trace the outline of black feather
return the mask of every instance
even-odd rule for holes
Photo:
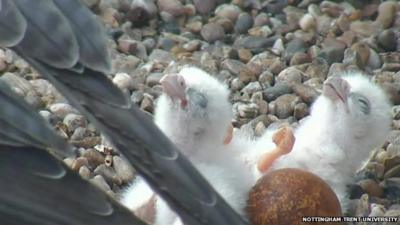
[[[103,192],[71,171],[61,162],[42,149],[30,147],[15,147],[0,145],[0,176],[2,179],[2,185],[0,185],[0,220],[2,224],[13,225],[65,225],[69,224],[80,225],[146,225],[139,220],[127,209],[120,205],[109,197]]]
[[[185,224],[197,225],[202,224],[214,225],[247,224],[215,191],[186,158],[176,148],[144,113],[129,101],[123,93],[102,73],[91,69],[103,70],[109,60],[103,51],[106,47],[104,43],[88,44],[87,40],[94,35],[101,35],[96,28],[83,29],[76,24],[79,23],[78,15],[91,26],[97,22],[88,22],[92,17],[89,11],[82,9],[78,0],[70,0],[67,5],[62,0],[54,2],[50,0],[14,0],[28,23],[28,27],[24,39],[12,48],[65,95],[71,104],[79,110],[107,136],[118,150],[122,152],[144,178],[168,203],[181,217]],[[93,58],[94,62],[88,63],[89,58],[96,54],[104,59]],[[80,51],[84,49],[88,52],[87,57]],[[104,46],[100,50],[97,44]],[[78,9],[76,14],[73,9]]]
[[[27,24],[25,19],[22,15],[18,9],[14,4],[12,0],[0,0],[0,46],[9,47],[13,46],[21,41],[24,36],[26,30]]]

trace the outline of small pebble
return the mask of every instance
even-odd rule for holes
[[[248,30],[248,33],[253,36],[260,37],[267,37],[274,33],[273,32],[269,26],[262,26],[258,27],[255,27]]]
[[[376,181],[370,179],[366,179],[359,182],[358,183],[360,186],[369,196],[380,197],[383,195],[383,190]]]
[[[286,84],[279,84],[272,87],[266,89],[263,93],[264,98],[268,101],[272,101],[279,97],[279,96],[283,96],[281,95],[292,93],[292,91],[291,87]]]
[[[378,17],[376,18],[376,22],[377,22],[383,26],[383,28],[387,28],[390,27],[394,20],[396,12],[398,5],[399,4],[394,1],[385,1],[380,4],[378,8]]]
[[[380,33],[379,34],[377,38],[378,44],[381,47],[386,51],[395,51],[397,46],[397,40],[396,33],[392,30],[385,30]]]
[[[87,166],[84,165],[80,167],[79,170],[79,174],[83,179],[88,180],[90,179],[91,175],[91,171],[89,170]]]
[[[135,175],[134,170],[130,164],[119,156],[114,156],[113,159],[113,165],[117,176],[123,183],[127,183],[133,180],[134,176]]]
[[[111,167],[106,166],[105,164],[100,164],[94,171],[94,175],[99,176],[99,175],[102,176],[107,183],[115,183],[119,185],[123,184],[122,183],[122,182],[117,176],[114,169]]]
[[[297,84],[292,86],[293,91],[300,97],[302,101],[310,105],[314,102],[314,101],[319,95],[319,93],[312,87],[302,84]]]
[[[233,22],[235,22],[239,16],[239,15],[242,11],[241,10],[238,6],[231,4],[223,4],[219,6],[218,6],[215,11],[215,15],[221,18],[227,18]]]
[[[301,52],[305,52],[307,48],[306,43],[301,39],[298,38],[294,39],[288,43],[284,53],[284,56],[286,60],[290,60],[293,56],[296,53]]]
[[[87,136],[85,137],[81,140],[76,141],[72,141],[72,135],[71,137],[71,142],[76,146],[81,147],[86,149],[90,148],[94,148],[95,146],[100,144],[101,142],[101,138],[97,136]],[[75,132],[74,133],[75,135]]]
[[[149,87],[153,87],[155,85],[160,84],[160,80],[164,75],[163,73],[159,73],[155,72],[157,73],[152,73],[148,75],[146,79],[146,83]]]
[[[63,121],[63,122],[67,127],[70,132],[73,132],[76,128],[81,127],[85,127],[87,126],[87,122],[85,118],[83,116],[72,113],[70,113],[66,115]]]
[[[166,51],[159,49],[154,49],[149,56],[148,60],[153,62],[157,62],[163,64],[163,65],[167,65],[174,60],[174,58],[172,54]]]
[[[241,91],[246,94],[249,95],[250,95],[254,93],[262,90],[263,89],[259,82],[252,82],[248,83],[244,88],[243,87]]]
[[[104,163],[105,159],[103,154],[96,150],[92,148],[85,150],[83,154],[81,155],[86,158],[87,158],[88,162],[90,167],[88,168],[95,168],[101,164]]]
[[[208,14],[212,11],[213,11],[216,6],[217,2],[216,0],[194,0],[194,4],[196,8],[196,10],[202,14]]]
[[[286,83],[289,85],[297,84],[301,84],[302,82],[302,71],[299,70],[294,67],[289,67],[280,72],[276,78],[276,84],[285,83]]]
[[[156,17],[157,11],[157,7],[153,1],[141,0],[133,0],[131,3],[129,8],[127,12],[127,16],[131,22],[143,22],[152,18]]]
[[[50,123],[51,123],[53,118],[52,119],[52,115],[49,111],[45,110],[41,110],[40,112],[39,110],[39,113],[45,120],[46,121]]]
[[[296,119],[299,120],[300,120],[305,117],[309,115],[310,111],[309,108],[307,104],[300,102],[302,103],[299,103],[295,105],[293,114]]]
[[[101,175],[97,175],[88,181],[92,182],[91,183],[95,185],[102,190],[106,192],[109,191],[111,191],[111,188],[110,187],[105,180]]]
[[[316,22],[314,17],[310,14],[306,14],[300,19],[299,23],[300,27],[305,31],[307,31],[314,30],[316,27]]]
[[[209,23],[209,24],[204,25],[201,31],[201,35],[204,39],[205,41],[210,42],[214,42],[218,40],[222,40],[224,38],[225,34],[225,32],[222,26],[216,23]]]
[[[285,94],[283,95],[278,97],[275,101],[275,111],[274,113],[278,118],[283,119],[293,115],[296,104],[300,102],[299,97],[296,96],[292,94]]]
[[[258,115],[258,106],[256,104],[252,103],[248,104],[238,104],[237,109],[240,116],[240,117],[247,118],[253,118]]]
[[[134,86],[134,82],[131,76],[126,73],[117,73],[113,79],[113,83],[118,87],[123,90],[125,89],[130,90],[132,90]]]
[[[71,166],[71,169],[75,171],[79,171],[80,167],[84,166],[88,166],[88,162],[87,158],[83,157],[79,157],[75,160],[74,161]]]
[[[63,160],[66,165],[70,168],[72,168],[73,163],[74,165],[75,159],[73,158],[66,158]]]
[[[238,18],[235,24],[235,25],[234,29],[236,33],[242,34],[247,32],[253,25],[254,22],[252,16],[247,13],[241,13]]]
[[[329,70],[329,66],[327,61],[322,58],[316,57],[312,62],[307,68],[304,74],[306,74],[311,78],[318,78],[322,80],[325,80],[327,76]]]
[[[20,89],[22,92],[22,96],[26,96],[26,95],[29,91],[33,89],[32,84],[28,81],[26,80],[14,73],[7,72],[1,76],[0,79],[1,80],[3,81],[11,87]]]
[[[290,60],[289,66],[298,65],[309,63],[311,62],[311,58],[310,58],[309,54],[300,52],[299,53],[295,53]]]
[[[384,206],[379,204],[372,203],[371,206],[371,211],[369,215],[367,216],[372,217],[381,217],[385,215],[385,211],[386,211]]]
[[[41,98],[36,91],[32,90],[27,92],[25,97],[24,98],[25,101],[33,108],[37,110],[44,107],[44,103]]]
[[[254,27],[260,27],[268,24],[269,20],[269,16],[265,13],[260,13],[255,17],[254,22]]]
[[[148,112],[153,112],[154,110],[154,97],[150,95],[145,93],[143,96],[143,99],[140,105],[140,108]]]
[[[68,114],[78,114],[79,112],[70,105],[66,103],[56,103],[49,106],[49,108],[50,112],[54,114],[56,116],[60,118],[66,118],[64,117]]]
[[[240,60],[244,63],[246,63],[251,60],[251,59],[253,56],[250,50],[241,48],[241,49],[238,50],[238,56]]]

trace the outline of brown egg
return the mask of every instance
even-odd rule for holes
[[[311,224],[316,225],[320,224],[327,225],[333,224],[337,225],[340,223],[318,222],[303,222],[302,217],[309,216],[322,216],[320,217],[333,216],[338,217],[342,215],[339,201],[336,195],[327,183],[317,176],[309,172],[303,170],[286,168],[273,171],[261,177],[250,192],[247,207],[247,211],[249,218],[253,225],[282,225]]]

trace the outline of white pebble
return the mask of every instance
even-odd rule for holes
[[[315,19],[312,15],[307,13],[300,19],[299,24],[302,30],[306,31],[310,31],[315,29],[316,25],[316,23]]]

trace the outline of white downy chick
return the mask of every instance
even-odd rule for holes
[[[157,125],[191,161],[217,191],[236,211],[243,215],[247,197],[247,193],[253,183],[253,179],[238,156],[229,151],[226,144],[230,141],[230,124],[232,117],[232,107],[228,99],[229,91],[227,87],[216,79],[200,69],[193,67],[185,67],[177,74],[169,74],[164,76],[161,81],[164,92],[157,101],[154,118]],[[141,190],[145,185],[143,181],[137,181],[125,192],[122,202],[134,211],[143,200],[152,196],[147,194],[138,200],[134,197],[150,192]],[[162,199],[157,198],[155,224],[159,225],[180,224],[180,220],[169,208]]]
[[[200,162],[216,161],[216,155],[212,154],[217,150],[222,151],[215,146],[221,146],[226,138],[228,128],[229,128],[232,116],[232,106],[228,100],[229,92],[226,86],[221,83],[215,78],[200,69],[193,67],[185,67],[177,74],[169,74],[163,77],[161,81],[164,92],[157,101],[154,118],[156,124],[190,160]],[[227,156],[224,153],[222,157]]]
[[[367,158],[373,149],[382,145],[390,130],[391,119],[390,112],[391,107],[387,97],[380,88],[366,77],[358,73],[349,73],[342,76],[336,76],[327,79],[323,86],[322,94],[313,104],[310,116],[301,123],[294,133],[296,139],[292,151],[276,160],[270,170],[281,168],[301,168],[312,172],[324,179],[333,189],[340,200],[343,210],[347,209],[348,199],[346,195],[346,185],[351,183],[355,173]],[[270,140],[271,130],[259,139],[257,145],[250,154],[253,161],[253,169],[256,160],[265,150],[267,146],[275,145]]]

